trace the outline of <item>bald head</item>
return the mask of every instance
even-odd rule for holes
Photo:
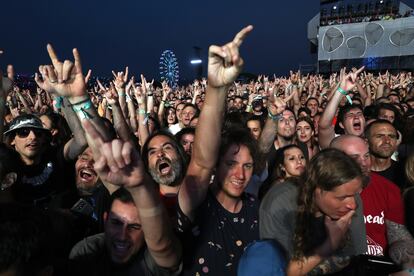
[[[365,175],[369,175],[370,171],[371,163],[368,144],[365,140],[357,136],[353,135],[342,135],[332,140],[330,147],[338,149],[344,152],[358,162],[362,170]]]

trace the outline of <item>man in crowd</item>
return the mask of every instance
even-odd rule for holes
[[[358,74],[365,68],[362,67],[354,72],[346,74],[345,69],[341,70],[340,82],[338,87],[336,87],[334,92],[323,113],[319,121],[318,131],[319,135],[319,144],[322,149],[329,147],[330,142],[335,138],[335,132],[333,122],[337,109],[345,95],[349,101],[350,97],[347,94],[355,87]],[[343,129],[345,134],[351,134],[363,137],[365,125],[365,119],[363,115],[363,110],[362,106],[346,104],[346,105],[340,108],[338,118],[339,126]]]
[[[402,160],[398,161],[391,160],[392,155],[397,149],[398,133],[393,124],[386,120],[381,119],[370,123],[367,127],[365,132],[365,136],[368,141],[371,159],[371,170],[386,178],[397,185],[402,189],[404,188],[404,163]]]
[[[414,241],[404,225],[404,209],[400,191],[396,185],[385,178],[371,171],[371,164],[370,153],[367,142],[361,138],[353,135],[344,135],[334,139],[331,145],[332,147],[343,151],[357,161],[366,177],[369,178],[369,183],[361,192],[366,230],[368,250],[367,254],[371,255],[386,256],[390,256],[395,263],[404,267],[414,267]]]

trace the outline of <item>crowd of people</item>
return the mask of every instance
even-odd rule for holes
[[[329,13],[326,8],[321,8],[320,25],[321,26],[366,22],[386,20],[393,20],[399,18],[408,17],[413,15],[413,11],[411,9],[400,14],[399,7],[399,1],[393,1],[387,0],[385,1],[382,0],[378,1],[364,1],[367,3],[349,4],[347,6],[332,4]]]
[[[171,87],[165,82],[158,84],[141,75],[138,81],[127,70],[114,72],[111,82],[91,81],[92,70],[84,74],[79,51],[73,48],[73,60],[60,60],[52,45],[46,47],[52,64],[39,66],[39,72],[35,74],[36,90],[21,86],[16,80],[13,65],[8,65],[6,74],[0,74],[0,193],[0,275],[11,275],[358,275],[414,275],[414,77],[411,72],[377,73],[366,72],[363,67],[344,69],[325,76],[291,71],[289,75],[280,77],[261,75],[249,82],[241,83],[238,78],[244,63],[239,49],[253,27],[243,28],[227,45],[209,47],[208,76],[185,86]]]

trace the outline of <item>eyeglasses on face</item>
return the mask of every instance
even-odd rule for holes
[[[45,131],[39,129],[31,128],[21,128],[16,130],[16,135],[20,138],[24,138],[28,137],[31,131],[33,131],[34,135],[38,137],[42,137],[45,133]]]

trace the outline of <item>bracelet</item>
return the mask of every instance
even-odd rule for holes
[[[148,93],[147,95],[148,97],[152,97],[153,95],[153,93]]]
[[[83,106],[78,106],[82,103],[78,103],[74,105],[72,105],[72,107],[73,111],[81,116],[81,119],[90,119],[92,118],[90,114],[85,111],[89,109],[92,107],[92,103],[89,98],[88,101],[84,102],[85,104],[81,105]]]
[[[143,109],[139,109],[138,112],[138,114],[146,114],[146,111]]]
[[[82,104],[87,102],[91,100],[90,99],[88,96],[87,98],[76,103],[71,103],[70,106],[74,106]]]
[[[412,276],[414,276],[414,268],[410,268],[405,270],[407,272]]]
[[[281,116],[282,118],[282,113],[281,113],[274,115],[270,113],[272,112],[268,111],[268,117],[274,121],[276,121],[280,120]]]
[[[352,98],[347,94],[349,93],[340,87],[338,87],[337,91],[339,92],[346,97],[346,98],[350,105],[351,104],[352,106],[353,101],[352,103]]]
[[[62,107],[63,101],[63,97],[59,96],[58,95],[55,99],[54,104],[55,108],[59,109],[60,108]]]
[[[126,93],[124,92],[118,92],[118,96],[126,96]]]

